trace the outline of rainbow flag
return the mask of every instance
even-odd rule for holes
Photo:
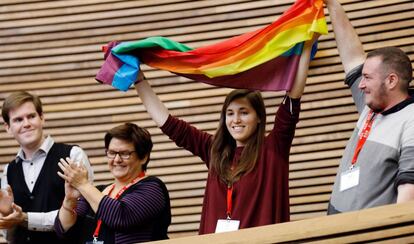
[[[142,40],[130,42],[111,42],[105,49],[105,62],[96,76],[97,81],[111,85],[120,90],[127,90],[135,82],[139,69],[140,61],[152,67],[169,71],[178,75],[213,85],[234,88],[245,88],[259,90],[288,90],[292,87],[303,46],[303,42],[311,39],[314,33],[327,34],[327,27],[323,10],[323,0],[298,0],[273,23],[261,29],[240,35],[218,43],[193,49],[185,45],[163,37],[152,37]]]

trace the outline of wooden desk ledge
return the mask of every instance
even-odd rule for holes
[[[406,243],[414,241],[414,204],[412,203],[394,204],[352,212],[285,223],[245,229],[233,232],[186,237],[154,242],[151,243],[178,243],[182,244],[225,243],[276,243],[285,242],[302,243],[306,242],[341,243],[375,241],[375,242],[394,243],[389,239],[399,240],[399,243]]]

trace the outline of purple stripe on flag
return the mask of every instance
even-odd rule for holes
[[[176,74],[178,75],[186,77],[190,79],[221,87],[240,88],[245,88],[264,91],[270,91],[291,90],[296,74],[300,58],[300,55],[293,55],[288,57],[279,56],[274,59],[246,71],[237,74],[210,78],[204,75],[194,74]]]
[[[98,81],[102,83],[112,85],[113,80],[116,73],[122,66],[123,64],[124,63],[111,53],[111,49],[115,46],[119,44],[119,42],[110,42],[107,47],[107,49],[104,56],[105,61],[103,65],[102,65],[95,78]]]

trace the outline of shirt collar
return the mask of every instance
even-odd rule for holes
[[[48,153],[53,145],[54,143],[54,142],[53,138],[49,135],[48,135],[38,150],[38,151],[35,152],[35,155],[39,153],[43,153],[48,154]],[[20,148],[16,156],[16,162],[23,161],[25,160],[25,156],[23,151],[22,148]]]
[[[406,99],[397,104],[389,109],[381,113],[382,115],[386,115],[391,114],[397,112],[401,110],[407,106],[413,103],[414,103],[414,95],[413,93],[414,91],[410,89],[409,92],[410,96]]]

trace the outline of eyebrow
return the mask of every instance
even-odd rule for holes
[[[243,106],[238,109],[238,110],[245,109],[250,109],[246,106]],[[232,110],[234,109],[227,108],[227,110]]]
[[[9,119],[13,120],[26,117],[28,116],[37,115],[37,113],[35,112],[33,113],[31,113],[20,116],[12,117]]]
[[[131,152],[135,150],[136,149],[132,149],[130,150],[131,149],[119,150],[109,149],[106,151],[117,152]]]
[[[240,108],[236,110],[249,110],[249,108],[247,107],[240,107]]]

